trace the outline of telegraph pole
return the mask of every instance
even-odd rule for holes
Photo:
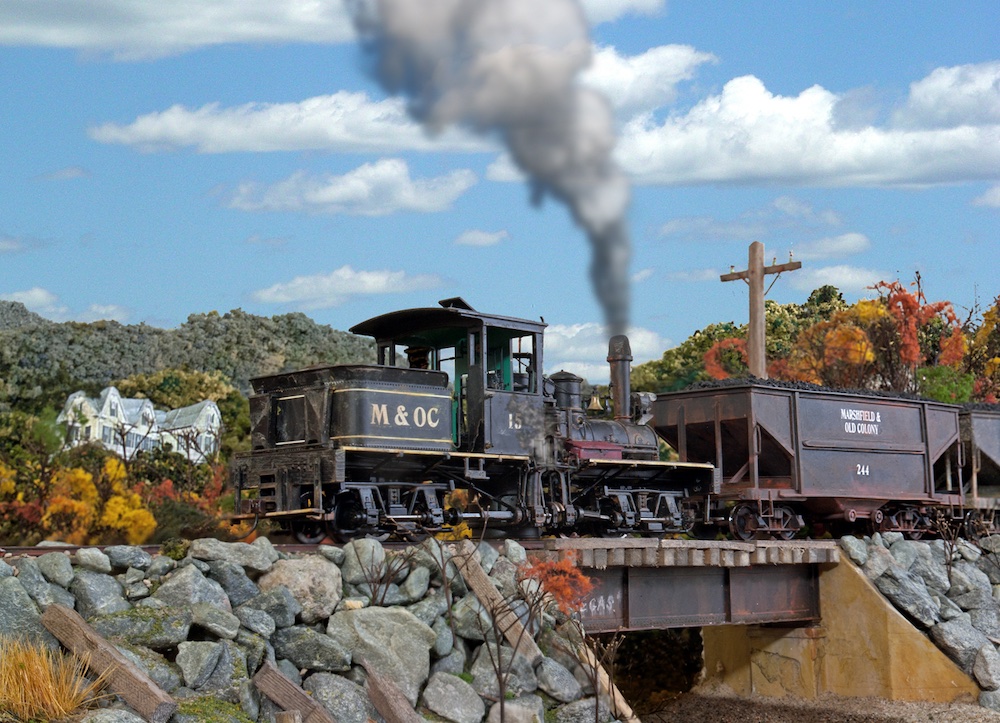
[[[764,244],[756,240],[749,247],[748,269],[738,272],[734,271],[720,276],[720,281],[724,282],[742,279],[748,283],[750,308],[749,313],[749,333],[748,348],[750,373],[759,378],[767,378],[765,344],[765,296],[764,281],[766,274],[779,274],[785,271],[793,271],[801,268],[801,263],[790,259],[788,263],[764,266]]]

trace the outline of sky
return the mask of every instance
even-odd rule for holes
[[[402,64],[403,83],[388,81],[371,35],[359,31],[344,0],[3,0],[0,4],[0,299],[13,300],[54,321],[111,319],[172,329],[194,314],[235,309],[266,316],[298,311],[342,331],[372,316],[459,296],[480,311],[546,321],[546,372],[567,369],[598,383],[607,380],[607,318],[591,282],[593,244],[577,222],[586,213],[526,176],[502,128],[467,113],[448,113],[407,91],[410,65]],[[988,307],[1000,293],[1000,2],[993,0],[766,1],[547,0],[532,7],[578,13],[582,37],[560,20],[558,34],[511,33],[512,37],[572,46],[573,63],[555,63],[574,90],[602,100],[580,112],[576,129],[606,121],[614,137],[585,147],[629,187],[613,199],[627,234],[628,326],[635,364],[655,358],[710,323],[748,320],[748,291],[744,281],[721,283],[719,275],[746,267],[749,243],[762,241],[767,262],[802,261],[802,268],[776,278],[767,298],[802,304],[819,285],[834,284],[849,302],[872,296],[877,281],[920,282],[929,301],[952,300],[961,318]],[[500,18],[524,9],[526,0],[489,0]],[[503,33],[486,24],[496,58],[511,48]],[[456,6],[466,0],[436,0],[423,8]],[[477,77],[451,69],[476,91]]]

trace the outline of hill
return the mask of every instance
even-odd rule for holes
[[[47,405],[60,408],[67,395],[80,388],[93,393],[115,380],[177,367],[206,372],[219,371],[246,395],[251,377],[322,363],[365,363],[374,359],[373,341],[318,324],[300,312],[264,318],[237,309],[221,315],[217,312],[193,314],[176,329],[162,329],[144,324],[125,325],[112,321],[54,323],[30,312],[20,303],[0,301],[0,410],[36,411]]]

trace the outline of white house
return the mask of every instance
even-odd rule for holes
[[[166,444],[195,463],[201,463],[212,457],[218,449],[218,442],[221,430],[221,415],[216,404],[208,400],[176,410],[157,411],[148,399],[123,398],[114,386],[103,389],[98,398],[87,397],[83,391],[71,393],[56,421],[67,425],[67,446],[76,446],[97,441],[107,449],[126,459],[132,459],[139,450],[150,450]]]

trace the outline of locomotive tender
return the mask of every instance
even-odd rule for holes
[[[465,523],[479,534],[506,533],[523,537],[565,533],[613,534],[726,533],[743,540],[768,537],[791,539],[808,523],[810,530],[899,531],[912,538],[939,531],[942,523],[961,527],[966,536],[998,531],[1000,500],[1000,410],[972,410],[933,401],[842,392],[805,385],[740,380],[656,395],[630,392],[630,350],[626,336],[611,338],[608,355],[613,418],[591,416],[582,403],[582,379],[565,371],[542,375],[544,323],[481,313],[455,297],[435,307],[395,311],[358,324],[350,330],[377,340],[377,364],[320,366],[252,379],[250,452],[237,456],[231,466],[237,519],[270,519],[305,542],[370,535],[416,538]],[[660,441],[672,447],[679,461],[661,461]]]
[[[440,301],[440,307],[411,309],[381,315],[352,327],[351,332],[376,338],[377,365],[320,366],[251,380],[251,452],[237,456],[231,467],[237,518],[274,519],[302,541],[390,534],[411,538],[466,523],[477,532],[512,530],[522,536],[574,531],[655,534],[690,530],[696,519],[685,501],[706,496],[718,485],[711,464],[659,461],[658,436],[646,423],[653,395],[629,393],[630,348],[624,335],[612,338],[609,348],[614,419],[590,419],[582,406],[582,379],[565,371],[543,377],[543,323],[481,313],[457,298]]]

